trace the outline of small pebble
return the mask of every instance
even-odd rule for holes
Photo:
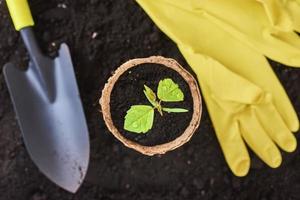
[[[214,184],[215,180],[213,179],[214,178],[210,179],[210,186],[212,186]]]
[[[67,9],[65,8],[67,8],[66,4],[62,3],[60,3],[56,6],[59,8]]]
[[[201,190],[201,194],[203,197],[206,193],[205,190]]]
[[[92,39],[95,39],[97,37],[98,33],[97,32],[93,32],[92,35]]]

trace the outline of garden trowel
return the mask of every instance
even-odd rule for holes
[[[66,190],[72,192],[76,192],[83,180],[87,170],[89,159],[89,141],[88,130],[80,98],[69,50],[66,44],[61,45],[58,53],[58,57],[51,59],[43,55],[40,50],[35,39],[32,28],[34,24],[27,1],[25,0],[6,0],[7,4],[16,29],[19,31],[30,56],[30,61],[26,70],[22,70],[10,63],[6,64],[3,70],[19,124],[22,132],[26,147],[32,159],[39,169],[42,172],[52,181]]]

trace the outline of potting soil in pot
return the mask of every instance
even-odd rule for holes
[[[174,70],[159,64],[142,64],[128,70],[123,74],[121,76],[116,83],[112,92],[110,105],[112,118],[115,125],[118,129],[125,137],[142,145],[152,146],[169,142],[180,136],[188,126],[192,118],[193,110],[193,101],[189,87],[185,80],[181,76],[179,73]],[[124,118],[128,109],[133,105],[151,105],[147,99],[143,91],[146,84],[149,87],[156,93],[159,82],[166,78],[171,78],[179,87],[183,92],[185,97],[183,102],[162,102],[162,106],[174,108],[173,107],[183,108],[189,110],[187,113],[170,113],[164,112],[162,117],[157,110],[155,110],[153,126],[147,133],[134,133],[124,130]]]

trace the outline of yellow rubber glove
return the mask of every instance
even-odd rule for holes
[[[293,24],[292,19],[290,15],[286,9],[282,0],[256,0],[262,4],[265,10],[267,16],[272,26],[275,27],[280,30],[291,31],[293,30]]]
[[[276,27],[280,27],[283,29],[287,28],[285,29],[288,31],[294,30],[300,33],[300,0],[256,0],[261,3],[263,3],[262,4],[269,19],[271,24]]]
[[[186,6],[193,1],[184,1],[185,4],[180,7],[182,0],[172,0],[172,2],[165,0],[136,0],[138,2],[158,26],[162,30],[172,39],[177,43],[180,50],[197,75],[218,139],[223,151],[226,160],[231,170],[238,176],[245,176],[249,170],[250,160],[244,141],[248,144],[251,149],[266,163],[272,167],[278,167],[281,162],[281,155],[274,142],[284,150],[290,152],[296,148],[296,140],[291,131],[296,131],[299,127],[299,121],[295,112],[286,94],[269,65],[264,56],[236,38],[231,34],[200,15],[196,12],[186,10]]]
[[[300,0],[284,0],[285,2],[285,6],[288,12],[289,13],[290,13],[293,23],[294,30],[296,30],[299,34],[300,32]]]
[[[275,27],[271,24],[265,12],[264,6],[259,2],[252,0],[185,0],[187,1],[159,0],[164,4],[169,4],[178,7],[187,12],[191,12],[200,18],[204,19],[217,26],[229,33],[234,37],[260,52],[264,55],[274,60],[290,66],[295,66],[300,67],[300,40],[297,34],[293,32],[287,32],[287,27],[281,30],[282,25]],[[177,17],[175,14],[173,17]]]

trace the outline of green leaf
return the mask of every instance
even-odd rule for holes
[[[179,88],[178,84],[174,83],[172,79],[168,78],[167,79],[161,80],[159,83],[157,93],[158,98],[163,101],[168,102],[176,102],[183,101],[184,99],[184,95],[180,88]]]
[[[144,86],[144,93],[150,103],[155,107],[156,107],[158,103],[156,101],[156,95],[153,91],[152,89],[145,85]]]
[[[149,131],[152,127],[153,126],[154,114],[154,108],[150,106],[144,105],[133,105],[127,112],[126,117],[125,115],[124,129],[131,132],[138,133],[145,133]]]
[[[181,113],[188,112],[188,110],[187,109],[179,108],[162,108],[163,111],[170,113]]]

